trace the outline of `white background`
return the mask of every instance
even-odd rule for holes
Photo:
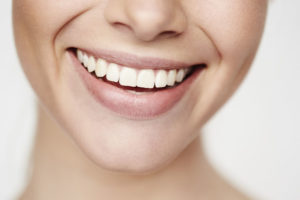
[[[205,135],[205,147],[210,160],[218,169],[225,176],[234,184],[241,189],[253,195],[258,199],[275,200],[300,200],[300,194],[300,66],[299,62],[300,54],[300,1],[290,0],[276,0],[271,3],[264,37],[256,60],[253,67],[242,86],[233,97],[208,125]],[[0,76],[0,200],[10,200],[12,194],[19,190],[22,185],[22,180],[24,176],[24,164],[27,159],[30,149],[35,118],[34,113],[33,95],[18,65],[13,44],[11,25],[11,1],[0,1],[0,57],[1,61]]]

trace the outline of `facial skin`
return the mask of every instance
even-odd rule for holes
[[[200,129],[211,116],[223,105],[236,89],[246,74],[253,59],[262,34],[268,0],[229,0],[225,1],[215,0],[99,0],[62,0],[58,2],[51,0],[13,0],[13,11],[16,45],[23,69],[44,107],[57,122],[65,132],[90,159],[103,168],[131,173],[147,173],[159,170],[177,157],[199,134]],[[82,82],[71,61],[68,49],[72,47],[81,48],[104,49],[129,53],[137,56],[163,58],[190,63],[205,63],[207,67],[197,78],[177,105],[167,112],[154,118],[141,120],[129,119],[119,115],[104,107],[93,98]]]

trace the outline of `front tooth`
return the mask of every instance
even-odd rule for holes
[[[132,69],[133,68],[123,67],[120,74],[120,79],[119,81],[120,85],[127,86],[136,87],[137,77],[137,75],[136,70]]]
[[[155,86],[158,88],[166,87],[167,83],[167,72],[164,70],[159,70],[156,75]]]
[[[104,77],[106,75],[107,71],[107,67],[108,65],[106,61],[101,59],[98,59],[96,65],[96,70],[95,68],[96,76],[99,77]]]
[[[180,69],[177,73],[176,78],[176,82],[182,82],[183,79],[185,74],[184,69]]]
[[[106,79],[113,82],[118,82],[119,80],[120,74],[119,70],[119,66],[116,64],[112,63],[108,65],[107,73],[106,75]]]
[[[88,55],[84,54],[83,57],[83,64],[86,68],[88,65],[89,59]]]
[[[154,86],[155,77],[154,72],[153,70],[148,69],[146,70],[141,70],[139,73],[137,80],[137,85],[138,87],[147,88],[153,88]]]
[[[96,63],[95,58],[92,56],[90,56],[87,67],[89,72],[91,72],[95,71]]]
[[[83,63],[83,54],[81,50],[77,49],[77,57],[80,62]]]
[[[176,74],[176,70],[171,70],[168,72],[167,85],[169,86],[173,86],[175,84]]]

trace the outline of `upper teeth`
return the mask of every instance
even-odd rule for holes
[[[77,57],[80,62],[85,66],[90,73],[95,72],[97,77],[102,77],[106,76],[107,81],[117,82],[123,86],[135,87],[146,88],[150,89],[155,87],[157,88],[161,88],[169,86],[174,86],[176,82],[181,83],[185,77],[189,72],[192,68],[166,70],[160,69],[161,70],[143,69],[139,70],[137,69],[123,66],[113,63],[109,63],[102,59],[98,59],[85,53],[80,50],[77,50]]]

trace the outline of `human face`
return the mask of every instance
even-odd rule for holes
[[[254,57],[262,33],[267,5],[267,0],[101,0],[13,0],[14,29],[17,49],[24,71],[43,105],[58,123],[88,157],[100,166],[112,170],[135,173],[144,173],[158,170],[176,158],[197,136],[202,126],[232,94],[245,76]],[[178,83],[172,87],[173,83],[172,74],[185,72],[194,66],[192,72],[181,82],[182,76],[178,75]],[[109,64],[106,77],[98,78],[105,70],[105,63]],[[119,78],[117,71],[123,71]],[[97,65],[97,73],[92,72]],[[77,57],[76,49],[81,51]],[[119,83],[113,83],[119,79]]]

